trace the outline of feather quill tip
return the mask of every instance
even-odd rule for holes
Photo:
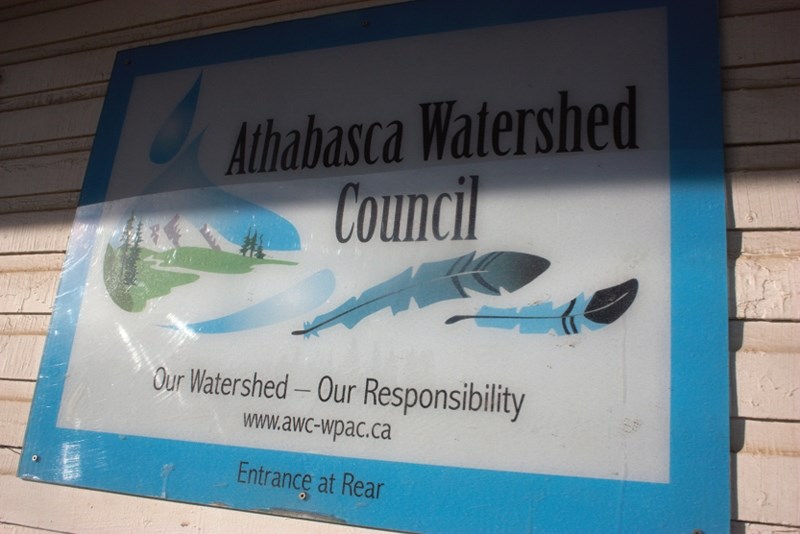
[[[304,322],[302,330],[296,330],[291,332],[292,335],[302,335],[306,339],[313,335],[319,338],[319,333],[314,329],[312,327],[312,322]]]

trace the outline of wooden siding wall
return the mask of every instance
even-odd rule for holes
[[[61,264],[114,55],[119,49],[376,4],[343,0],[32,0],[0,0],[0,532],[98,532],[128,530],[155,532],[251,531],[343,532],[357,529],[26,482],[14,477]],[[800,0],[721,0],[720,12],[727,178],[730,297],[732,532],[757,534],[800,532]]]

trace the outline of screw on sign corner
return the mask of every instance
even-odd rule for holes
[[[304,501],[308,500],[309,496],[309,494],[305,492],[301,492],[298,494],[298,498],[303,501]]]

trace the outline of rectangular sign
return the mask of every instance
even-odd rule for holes
[[[618,1],[600,11],[588,2],[565,2],[556,7],[522,2],[497,7],[483,2],[414,3],[251,29],[120,53],[114,69],[68,251],[20,468],[24,478],[172,499],[404,530],[459,531],[471,529],[724,531],[728,529],[727,372],[724,197],[715,12],[710,4]]]

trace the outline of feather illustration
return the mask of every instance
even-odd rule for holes
[[[318,334],[319,330],[339,324],[352,328],[365,317],[389,306],[394,315],[408,309],[412,298],[422,308],[441,301],[469,297],[468,289],[490,295],[500,295],[500,288],[512,292],[529,283],[547,269],[550,264],[546,259],[525,253],[500,251],[485,254],[476,259],[474,252],[452,259],[421,264],[413,274],[411,268],[363,292],[359,298],[352,297],[334,310],[318,316],[310,323],[304,324],[304,329],[293,331],[292,335],[303,335]]]
[[[468,319],[474,319],[479,327],[486,327],[512,329],[519,325],[519,332],[525,334],[545,334],[553,330],[558,336],[576,334],[583,329],[596,330],[612,323],[621,317],[635,300],[638,290],[638,280],[634,278],[616,286],[598,290],[588,301],[582,294],[556,309],[551,302],[524,307],[518,310],[514,308],[505,309],[483,306],[476,315],[458,315],[449,318],[445,324],[451,324]]]

